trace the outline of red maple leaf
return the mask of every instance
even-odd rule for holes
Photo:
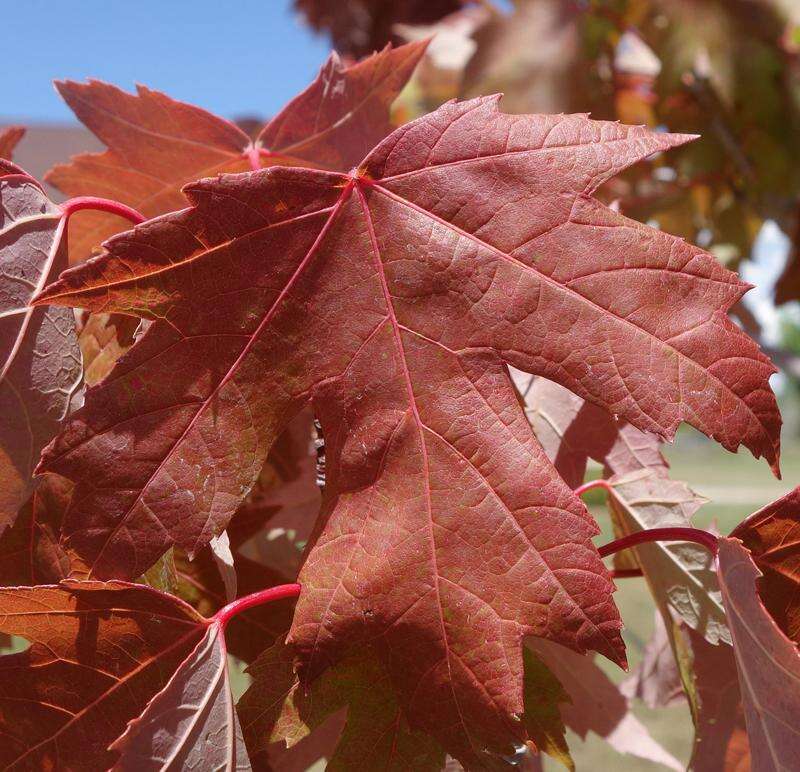
[[[109,148],[104,153],[81,154],[49,171],[46,180],[70,196],[102,195],[127,204],[151,217],[184,207],[181,187],[195,179],[223,172],[236,172],[271,164],[294,165],[348,171],[379,141],[391,131],[389,107],[408,80],[428,43],[424,41],[381,51],[347,68],[333,52],[311,85],[291,101],[252,138],[233,123],[193,105],[181,102],[141,85],[134,95],[96,79],[83,84],[70,81],[56,82],[56,88],[81,121]],[[87,212],[70,225],[70,251],[73,260],[85,257],[107,237],[127,227],[121,219],[105,212]]]
[[[506,364],[546,376],[644,430],[670,437],[684,419],[733,450],[741,443],[777,467],[779,414],[767,381],[774,368],[725,312],[748,288],[708,253],[613,212],[591,197],[598,185],[635,161],[688,139],[574,116],[513,116],[500,113],[494,96],[446,106],[393,132],[350,175],[282,167],[202,181],[185,188],[192,207],[151,221],[108,242],[106,254],[61,276],[37,301],[145,316],[155,321],[44,454],[42,468],[66,475],[78,486],[63,529],[68,545],[91,563],[93,576],[137,576],[173,543],[194,552],[223,528],[258,475],[271,443],[290,418],[310,400],[326,436],[328,475],[323,508],[300,580],[304,587],[290,637],[310,677],[362,640],[377,642],[410,724],[429,731],[449,753],[478,766],[524,740],[521,639],[528,634],[624,660],[611,582],[590,539],[598,529],[536,442],[511,385]]]

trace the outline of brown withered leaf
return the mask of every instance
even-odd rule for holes
[[[636,547],[636,555],[658,605],[667,604],[691,627],[697,630],[713,644],[719,641],[730,642],[730,637],[715,571],[714,558],[704,546],[690,542],[660,541]],[[705,500],[694,493],[686,484],[669,479],[664,469],[655,468],[611,478],[613,493],[609,498],[609,506],[616,523],[624,534],[660,527],[692,527],[691,516]]]
[[[93,386],[107,376],[116,362],[132,345],[142,320],[135,317],[118,314],[90,314],[79,333],[78,340],[83,359],[84,379],[88,386]]]

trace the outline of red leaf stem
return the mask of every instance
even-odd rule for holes
[[[285,598],[300,596],[301,585],[294,583],[265,589],[235,600],[225,606],[214,615],[211,621],[218,622],[224,628],[230,619],[249,608]]]

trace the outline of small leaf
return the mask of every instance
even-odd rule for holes
[[[29,650],[0,657],[0,763],[4,768],[108,770],[117,756],[106,748],[125,730],[126,722],[139,716],[152,696],[162,688],[206,634],[207,621],[181,601],[138,584],[69,581],[59,585],[0,589],[0,631],[30,639]]]
[[[713,644],[719,641],[731,642],[718,585],[713,556],[702,545],[686,542],[658,542],[637,546],[636,555],[658,604],[666,603],[691,627],[697,630]],[[656,527],[691,527],[691,516],[705,500],[695,494],[683,483],[669,479],[665,466],[611,478],[614,493],[609,498],[609,506],[623,533],[631,533]]]
[[[608,412],[593,404],[585,401],[564,387],[550,380],[511,369],[513,380],[522,400],[526,414],[541,445],[565,482],[572,488],[576,488],[584,481],[588,459],[592,458],[602,464],[618,440],[619,425]]]
[[[762,575],[758,583],[759,595],[770,614],[786,635],[796,643],[800,643],[800,605],[796,602],[800,594],[800,486],[783,497],[753,514],[734,529],[730,536],[741,540],[750,553]]]
[[[145,323],[135,317],[118,314],[91,314],[80,330],[78,339],[83,359],[84,379],[88,386],[93,386],[105,378],[118,360],[133,344],[139,330]]]
[[[15,148],[26,132],[26,128],[19,126],[11,126],[0,129],[0,159],[12,160],[12,155]]]

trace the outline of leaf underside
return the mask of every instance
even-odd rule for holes
[[[60,208],[50,201],[37,183],[16,166],[0,159],[0,416],[0,534],[13,520],[33,489],[32,475],[42,449],[54,436],[68,412],[81,403],[82,370],[72,310],[29,306],[30,300],[66,267],[66,246],[63,239],[64,218]]]

